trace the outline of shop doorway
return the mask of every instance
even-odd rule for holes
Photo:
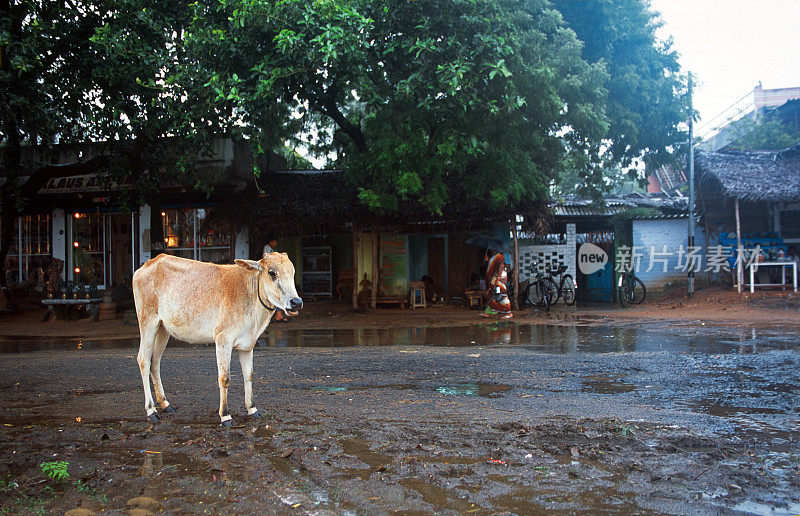
[[[88,285],[93,282],[97,284],[98,289],[109,289],[118,284],[128,285],[132,279],[134,259],[134,214],[104,213],[75,213],[70,216],[68,227],[70,253],[69,260],[68,278],[76,283],[82,283]]]
[[[428,274],[433,280],[435,287],[435,291],[438,295],[447,291],[446,279],[445,237],[430,237],[428,240]]]

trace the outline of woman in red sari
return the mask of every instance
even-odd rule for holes
[[[487,306],[482,316],[487,317],[494,315],[499,315],[503,319],[508,319],[512,317],[510,300],[507,294],[507,288],[508,274],[503,253],[491,250],[487,250],[487,258],[488,262],[486,274],[487,294]]]

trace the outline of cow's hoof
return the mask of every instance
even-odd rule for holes
[[[148,420],[153,423],[156,423],[160,421],[160,418],[156,412],[154,412],[148,416],[147,417]]]
[[[262,418],[261,414],[257,411],[252,414],[249,416],[253,419],[260,419]]]
[[[229,419],[225,421],[220,422],[221,426],[228,428],[229,428],[233,427],[234,423],[232,419]]]
[[[162,412],[167,413],[175,413],[176,411],[177,410],[170,405],[162,409]]]

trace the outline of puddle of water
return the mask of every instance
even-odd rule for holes
[[[368,466],[367,468],[354,468],[338,467],[336,468],[349,477],[359,477],[365,480],[381,468],[388,466],[394,459],[390,456],[371,450],[367,442],[361,439],[353,438],[340,438],[339,443],[344,454],[356,458],[360,461]]]
[[[489,456],[470,457],[452,456],[424,456],[414,455],[413,458],[421,462],[433,463],[451,465],[468,465],[483,464],[490,460]]]
[[[796,502],[791,503],[786,507],[775,507],[755,501],[748,500],[743,502],[742,502],[733,507],[733,511],[740,511],[744,513],[766,516],[779,515],[800,514],[800,503]]]
[[[671,351],[722,354],[734,353],[751,354],[776,349],[796,349],[800,338],[800,333],[781,330],[759,330],[739,328],[720,328],[646,324],[635,327],[621,327],[586,325],[523,325],[508,322],[457,327],[434,327],[374,329],[370,328],[321,330],[317,329],[294,330],[270,327],[258,342],[258,346],[295,347],[402,346],[420,345],[450,347],[489,346],[519,346],[536,352],[553,353],[602,353],[644,351]],[[138,348],[139,338],[76,339],[21,337],[0,337],[0,353],[16,353],[57,349],[85,350],[89,349]],[[171,339],[169,347],[199,347]]]
[[[484,514],[492,512],[485,509],[475,504],[459,498],[450,495],[447,490],[435,485],[417,478],[407,478],[399,481],[401,485],[420,494],[424,501],[440,510],[443,508],[451,509],[463,514]]]
[[[501,393],[509,391],[514,388],[510,385],[490,383],[464,383],[462,384],[436,387],[435,390],[442,394],[458,396],[480,397],[495,398],[501,397]],[[388,384],[390,385],[367,386],[313,386],[306,388],[310,391],[320,393],[334,393],[365,390],[392,389],[401,390],[418,390],[422,389],[419,385],[411,384]]]
[[[581,389],[584,392],[590,392],[598,394],[612,394],[632,392],[636,389],[636,385],[620,380],[619,377],[603,375],[595,375],[584,380]]]
[[[115,349],[124,348],[138,349],[139,343],[139,338],[119,338],[97,339],[71,339],[43,337],[0,337],[0,353],[21,353],[34,351],[57,350]],[[174,345],[173,341],[169,344]]]
[[[501,397],[500,393],[512,390],[511,386],[503,384],[481,383],[466,383],[453,386],[441,386],[436,388],[436,391],[442,394],[459,396],[478,397],[496,398]]]
[[[316,392],[326,392],[330,393],[365,390],[378,390],[383,389],[400,390],[417,389],[418,386],[411,384],[387,384],[389,385],[367,386],[316,386],[308,387],[309,390]]]
[[[259,341],[259,346],[298,347],[399,346],[425,345],[447,347],[492,346],[519,346],[536,352],[553,353],[603,353],[645,351],[674,351],[695,353],[726,354],[732,353],[751,354],[776,349],[796,349],[800,333],[781,330],[755,330],[751,328],[713,328],[688,325],[680,328],[656,324],[627,327],[572,325],[522,325],[515,323],[495,323],[458,327],[363,329],[295,330],[269,329]]]
[[[354,456],[366,464],[371,468],[377,468],[391,463],[393,457],[373,451],[365,441],[358,439],[343,439],[338,441],[342,447],[344,453],[348,455]]]

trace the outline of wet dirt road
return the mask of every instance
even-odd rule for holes
[[[254,384],[256,405],[269,416],[256,425],[245,417],[238,363],[234,362],[229,400],[238,427],[228,430],[218,427],[216,371],[213,348],[169,346],[161,367],[168,398],[179,409],[154,427],[145,421],[135,340],[0,340],[0,429],[0,506],[8,513],[60,512],[80,507],[97,513],[122,514],[132,510],[174,513],[398,514],[585,513],[731,513],[790,514],[800,512],[800,403],[800,333],[778,330],[661,324],[538,326],[491,324],[473,327],[382,330],[270,330],[256,350]],[[45,479],[40,463],[66,460],[70,478],[61,482]]]

